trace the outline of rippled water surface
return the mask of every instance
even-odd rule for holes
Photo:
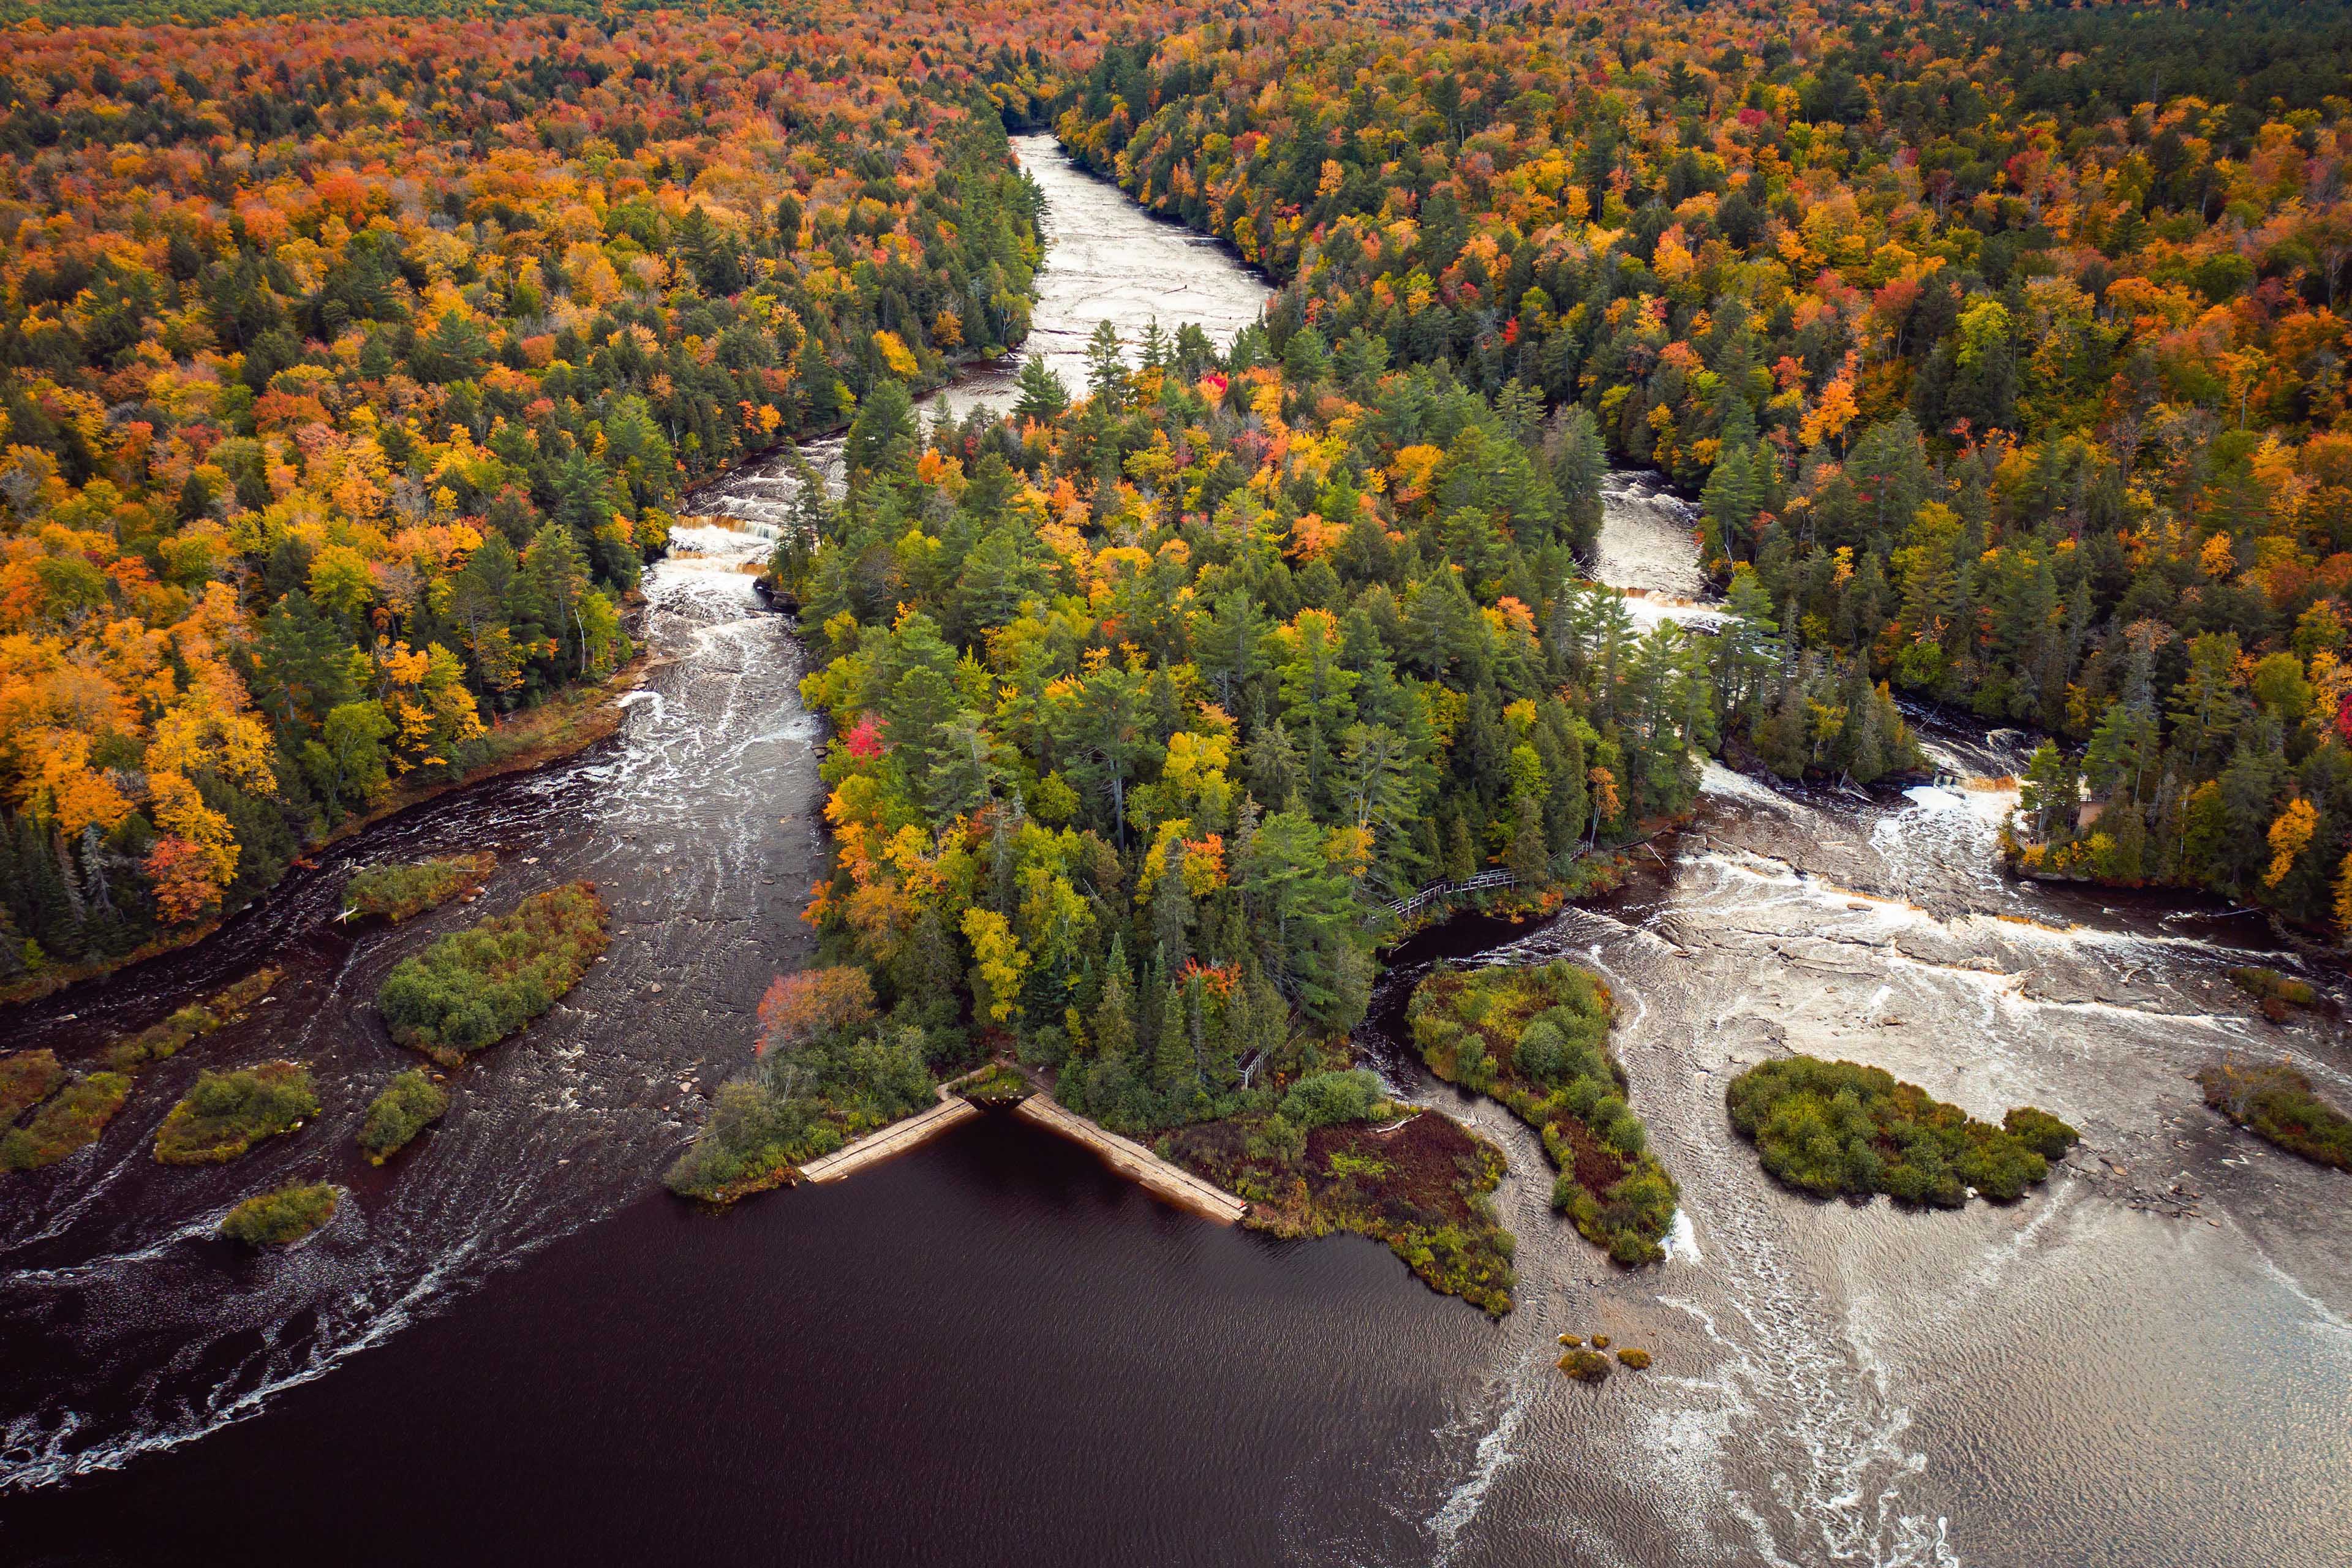
[[[1522,1307],[1501,1323],[1423,1290],[1382,1248],[1356,1239],[1280,1244],[1164,1209],[1045,1134],[990,1118],[843,1185],[773,1194],[715,1219],[660,1197],[654,1183],[747,1044],[751,1005],[769,975],[808,954],[797,912],[818,862],[814,727],[794,696],[801,658],[782,621],[757,613],[740,566],[764,552],[782,486],[754,471],[717,488],[678,555],[649,574],[645,637],[660,658],[615,740],[569,763],[450,797],[361,837],[202,947],[0,1020],[11,1040],[79,1049],[272,958],[289,970],[272,1004],[151,1074],[99,1148],[5,1192],[0,1224],[0,1560],[384,1562],[714,1557],[824,1563],[2218,1564],[2352,1562],[2352,1179],[2265,1151],[2205,1112],[2186,1074],[2224,1048],[2288,1057],[2340,1097],[2352,1092],[2352,1058],[2332,1022],[2262,1023],[2222,973],[2252,954],[2288,968],[2254,920],[2007,883],[1993,842],[2027,739],[1917,715],[1948,784],[1884,797],[1774,788],[1712,766],[1699,818],[1619,895],[1538,928],[1460,924],[1399,953],[1365,1042],[1397,1088],[1474,1119],[1507,1151]],[[1441,954],[1516,963],[1567,953],[1610,978],[1635,1102],[1685,1196],[1671,1259],[1621,1272],[1551,1217],[1541,1150],[1505,1115],[1429,1082],[1395,1043],[1405,990]],[[548,1018],[464,1073],[450,1119],[382,1173],[349,1155],[361,1107],[401,1061],[365,1003],[392,962],[481,910],[451,909],[397,931],[339,929],[334,897],[351,861],[481,845],[499,850],[489,905],[575,876],[597,879],[617,915],[610,958]],[[1769,1184],[1724,1119],[1722,1084],[1743,1065],[1787,1049],[1872,1061],[1986,1116],[2032,1101],[2084,1128],[2085,1146],[2026,1202],[1945,1215],[1800,1200]],[[1214,248],[1150,220],[1032,138],[1021,149],[1051,202],[1039,344],[1069,355],[1098,320],[1239,325],[1264,290]],[[142,1150],[194,1070],[283,1055],[314,1063],[327,1109],[315,1126],[222,1171],[162,1171]],[[1615,477],[1597,572],[1649,614],[1706,621],[1686,510],[1643,479]],[[231,1201],[282,1178],[325,1173],[356,1193],[327,1232],[285,1258],[246,1258],[208,1236]],[[1600,1331],[1654,1351],[1656,1366],[1589,1390],[1551,1370],[1557,1333]]]

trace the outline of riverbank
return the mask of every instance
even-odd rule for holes
[[[621,722],[623,697],[638,688],[660,661],[646,649],[595,686],[570,688],[537,706],[502,719],[474,743],[480,759],[459,771],[395,784],[384,798],[307,843],[290,868],[308,857],[444,796],[505,776],[533,771],[576,754],[616,733]],[[116,958],[69,964],[50,964],[0,989],[0,1007],[39,1000],[77,984],[101,978],[195,945],[215,933],[229,919],[272,896],[274,884],[235,910],[223,910],[184,929],[166,932]]]

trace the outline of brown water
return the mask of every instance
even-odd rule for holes
[[[1770,789],[1716,768],[1695,828],[1622,894],[1535,930],[1459,926],[1397,955],[1366,1045],[1399,1088],[1475,1118],[1507,1152],[1523,1306],[1502,1324],[1426,1291],[1370,1242],[1276,1243],[1164,1209],[1045,1134],[990,1118],[845,1184],[770,1195],[715,1220],[659,1195],[655,1179],[747,1047],[750,1008],[769,974],[808,954],[796,913],[817,862],[813,725],[794,697],[800,654],[736,567],[766,548],[772,488],[738,480],[717,498],[748,530],[702,529],[649,577],[646,638],[664,658],[614,742],[566,764],[447,798],[348,844],[205,945],[0,1020],[11,1041],[77,1049],[272,958],[290,970],[275,1003],[150,1075],[99,1148],[0,1195],[0,1559],[161,1562],[732,1556],[828,1563],[2217,1564],[2352,1561],[2352,1179],[2265,1151],[2206,1113],[2185,1073],[2229,1046],[2289,1057],[2341,1096],[2352,1058],[2331,1026],[2260,1023],[2221,972],[2266,946],[2257,921],[2010,885],[1992,853],[1999,794],[1953,788],[1884,798]],[[1686,1199],[1670,1261],[1620,1272],[1550,1216],[1540,1150],[1502,1114],[1430,1083],[1393,1044],[1403,994],[1432,953],[1482,951],[1494,962],[1570,954],[1610,976],[1635,1100]],[[373,1087],[403,1063],[364,1004],[393,961],[479,910],[450,910],[399,931],[340,930],[334,897],[350,861],[488,844],[501,852],[490,904],[579,875],[598,880],[618,917],[611,957],[547,1020],[467,1071],[450,1119],[383,1173],[353,1161],[349,1138]],[[1800,1200],[1769,1184],[1722,1115],[1726,1076],[1780,1048],[1872,1060],[1983,1115],[2031,1100],[2084,1127],[2086,1148],[2027,1202],[1949,1215]],[[1038,331],[1082,342],[1095,310],[1134,333],[1171,297],[1244,320],[1264,290],[1216,251],[1152,223],[1030,142],[1022,149],[1052,204]],[[143,1157],[154,1123],[196,1068],[293,1054],[315,1063],[328,1110],[313,1127],[223,1171],[162,1171]],[[1672,499],[1624,476],[1612,485],[1601,575],[1686,599],[1700,587]],[[355,1192],[330,1229],[289,1256],[248,1259],[208,1237],[229,1202],[282,1178],[324,1173]],[[1588,1390],[1551,1371],[1554,1334],[1598,1330],[1654,1352],[1656,1367]],[[1937,724],[1927,738],[1954,777],[2013,773],[2022,738]]]

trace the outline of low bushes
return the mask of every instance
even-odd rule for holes
[[[1295,1125],[1309,1129],[1364,1120],[1382,1097],[1378,1079],[1366,1068],[1311,1072],[1301,1076],[1284,1097],[1279,1113]]]
[[[165,1165],[222,1163],[239,1157],[263,1138],[289,1132],[320,1109],[307,1068],[297,1063],[281,1061],[231,1072],[205,1072],[163,1122],[156,1134],[154,1158]]]
[[[2242,1127],[2306,1159],[2352,1171],[2352,1119],[2316,1096],[2309,1079],[2288,1065],[2248,1066],[2224,1061],[2196,1074],[2208,1104]]]
[[[2273,1023],[2285,1023],[2291,1009],[2314,1007],[2317,999],[2315,991],[2309,984],[2289,977],[2275,970],[2258,966],[2238,966],[2227,971],[2230,980],[2258,1003],[2259,1010]]]
[[[15,1053],[0,1060],[0,1123],[13,1123],[19,1116],[52,1093],[64,1081],[65,1073],[52,1050],[40,1049]]]
[[[999,1064],[957,1088],[956,1093],[970,1102],[990,1109],[1003,1109],[1016,1105],[1031,1096],[1034,1089],[1028,1079],[1013,1068]]]
[[[1987,1198],[2010,1202],[2048,1177],[2049,1164],[2079,1139],[2075,1129],[2032,1107],[2011,1110],[2000,1128],[1983,1122],[1874,1067],[1797,1056],[1761,1063],[1732,1079],[1726,1095],[1734,1129],[1758,1147],[1766,1172],[1788,1185],[1816,1195],[1887,1194],[1905,1203],[1942,1207],[1962,1207],[1971,1188]]]
[[[543,1013],[574,985],[607,944],[605,907],[591,883],[578,882],[527,898],[511,912],[438,938],[421,953],[400,962],[380,987],[376,1000],[394,1037],[448,1067],[507,1037]]]
[[[1598,978],[1563,960],[1539,967],[1445,972],[1431,975],[1416,990],[1407,1012],[1423,1058],[1437,1075],[1496,1099],[1540,1131],[1547,1152],[1559,1172],[1552,1200],[1585,1237],[1627,1266],[1659,1261],[1678,1201],[1678,1188],[1647,1147],[1646,1127],[1626,1103],[1627,1077],[1605,1044],[1612,1016],[1612,1000]]]
[[[170,1058],[198,1037],[238,1021],[279,981],[281,971],[265,966],[204,1001],[182,1007],[154,1026],[113,1042],[105,1052],[109,1068],[116,1071],[134,1074],[155,1062]]]
[[[440,906],[462,892],[478,887],[496,868],[495,855],[478,852],[408,863],[370,866],[354,872],[345,882],[344,901],[352,912],[396,923]]]
[[[133,1080],[124,1073],[102,1071],[72,1079],[50,1095],[24,1128],[11,1128],[0,1139],[0,1169],[21,1172],[47,1167],[96,1141],[127,1099]]]
[[[330,1221],[339,1207],[340,1195],[333,1186],[323,1184],[293,1184],[245,1200],[230,1211],[219,1226],[222,1237],[254,1247],[287,1246],[310,1235]]]
[[[1376,1095],[1377,1079],[1359,1069],[1308,1073],[1297,1081],[1276,1110],[1258,1110],[1177,1130],[1162,1137],[1160,1153],[1249,1202],[1248,1225],[1285,1237],[1322,1236],[1348,1230],[1382,1241],[1428,1285],[1499,1316],[1513,1307],[1515,1237],[1502,1226],[1490,1198],[1507,1167],[1499,1151],[1446,1116],[1394,1104]],[[1354,1114],[1309,1127],[1291,1115],[1330,1115],[1343,1108]],[[1370,1123],[1407,1115],[1402,1125],[1377,1127]]]
[[[47,1167],[96,1141],[126,1100],[135,1075],[154,1063],[173,1057],[195,1038],[239,1020],[282,977],[279,971],[265,966],[200,1003],[182,1007],[156,1025],[112,1042],[102,1054],[107,1070],[68,1079],[49,1050],[23,1053],[0,1060],[0,1170],[26,1171]],[[47,1100],[24,1128],[8,1127],[29,1106]]]
[[[369,1106],[357,1142],[373,1163],[380,1165],[420,1133],[424,1128],[447,1112],[451,1096],[421,1068],[413,1068],[397,1074]]]

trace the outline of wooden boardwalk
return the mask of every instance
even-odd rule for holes
[[[891,1124],[800,1167],[800,1179],[814,1183],[835,1182],[923,1143],[965,1120],[980,1113],[977,1107],[943,1090],[941,1103]]]
[[[1042,1091],[1023,1101],[1015,1110],[1015,1115],[1095,1151],[1110,1167],[1165,1201],[1223,1223],[1238,1223],[1248,1211],[1244,1201],[1161,1158],[1144,1146],[1113,1133],[1062,1106]]]

